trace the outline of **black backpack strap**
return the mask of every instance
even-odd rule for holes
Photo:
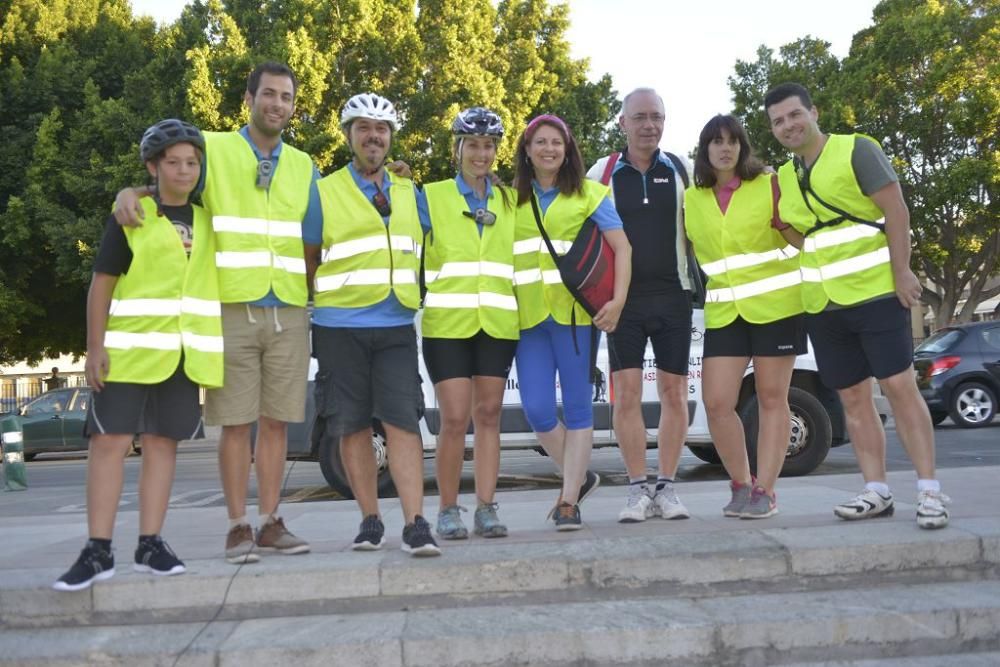
[[[840,224],[845,221],[850,221],[855,223],[873,227],[884,233],[885,225],[876,221],[869,220],[855,216],[827,202],[819,196],[808,181],[804,183],[802,178],[798,178],[799,169],[804,170],[807,175],[811,169],[806,167],[801,158],[796,157],[793,162],[797,175],[796,179],[804,202],[816,219],[816,223],[802,235],[806,238],[811,234],[822,229]],[[822,206],[837,214],[834,219],[823,221],[814,209],[807,195],[811,195]]]
[[[665,151],[664,153],[672,163],[675,169],[679,174],[686,189],[690,186],[689,176],[683,163],[678,156],[670,152]]]

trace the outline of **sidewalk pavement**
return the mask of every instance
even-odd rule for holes
[[[780,478],[776,490],[780,514],[765,520],[742,520],[723,517],[721,509],[730,499],[727,482],[680,482],[675,488],[692,515],[691,519],[667,521],[654,517],[640,524],[621,524],[616,521],[626,495],[626,487],[602,485],[580,506],[585,528],[577,532],[557,533],[546,517],[559,493],[556,489],[498,492],[499,516],[509,527],[509,537],[489,540],[475,536],[463,541],[438,540],[445,560],[458,556],[465,550],[479,546],[508,547],[526,543],[569,544],[586,540],[704,534],[725,534],[811,528],[819,543],[838,546],[849,523],[835,518],[832,507],[852,497],[864,486],[859,474]],[[25,569],[57,577],[72,564],[88,536],[84,512],[45,516],[0,516],[0,571]],[[292,557],[263,556],[264,560],[283,559],[283,566],[300,566],[299,561],[328,561],[349,550],[362,518],[353,499],[285,504],[280,508],[289,529],[312,544],[312,554]],[[1000,519],[998,492],[1000,467],[983,466],[939,470],[943,492],[951,497],[951,526],[957,536],[963,525],[983,523],[979,519]],[[224,507],[170,509],[162,535],[184,561],[221,560],[228,523]],[[888,473],[896,504],[894,517],[860,522],[895,528],[906,525],[916,532],[941,533],[943,540],[953,531],[919,531],[915,523],[916,485],[914,472]],[[138,533],[138,511],[119,512],[114,539],[117,563],[130,564]],[[398,498],[382,498],[379,503],[386,529],[387,544],[382,553],[399,549],[404,520]],[[471,530],[475,496],[463,493],[458,502],[470,510],[462,516]],[[425,497],[424,514],[433,527],[436,521],[437,496]],[[246,508],[251,524],[256,522],[257,508]]]

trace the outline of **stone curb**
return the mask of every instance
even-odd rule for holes
[[[171,664],[188,644],[192,645],[176,664],[266,666],[275,664],[398,667],[436,667],[529,665],[543,667],[571,665],[760,665],[792,662],[823,662],[886,658],[994,650],[1000,637],[1000,581],[981,581],[818,592],[728,596],[700,600],[663,598],[641,602],[626,600],[529,605],[514,608],[481,606],[474,609],[420,610],[373,614],[308,616],[219,622],[209,625],[190,623],[3,631],[0,635],[0,665]]]
[[[1000,518],[977,518],[954,522],[946,531],[920,531],[913,524],[866,522],[825,527],[801,527],[629,538],[591,538],[570,542],[474,543],[447,549],[441,558],[415,560],[396,550],[373,553],[348,552],[268,557],[239,569],[219,560],[189,561],[187,575],[161,578],[132,573],[128,563],[119,564],[122,573],[81,593],[59,593],[48,587],[58,573],[45,569],[9,571],[0,586],[0,622],[10,625],[89,624],[97,617],[109,622],[135,614],[140,621],[157,612],[202,610],[188,619],[213,615],[228,590],[227,607],[279,605],[281,612],[294,614],[296,604],[372,599],[416,600],[425,596],[477,597],[493,594],[523,594],[572,590],[639,589],[660,585],[688,586],[771,581],[785,577],[842,576],[903,572],[922,569],[991,567],[1000,564]]]

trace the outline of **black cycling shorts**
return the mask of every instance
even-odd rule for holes
[[[755,324],[738,317],[729,324],[718,328],[706,329],[703,353],[703,357],[755,357],[785,356],[805,354],[807,350],[807,339],[802,315],[797,315],[767,323]]]
[[[677,294],[630,297],[627,301],[615,331],[608,335],[609,362],[612,372],[626,369],[643,368],[647,341],[652,342],[656,368],[668,373],[687,376],[692,328],[692,311],[690,293],[681,290]]]
[[[115,382],[106,382],[101,392],[93,391],[84,428],[84,435],[88,437],[100,434],[150,434],[178,441],[204,438],[201,407],[199,403],[199,388],[183,371],[183,359],[173,374],[167,379],[157,384],[146,384]]]
[[[806,314],[806,327],[813,345],[820,376],[824,383],[835,389],[849,388],[868,378],[885,379],[906,370],[913,362],[913,347],[909,310],[903,306],[894,295],[854,306],[824,310],[818,314]]]
[[[518,344],[518,340],[497,339],[481,330],[471,337],[463,339],[423,338],[422,345],[424,362],[433,384],[453,378],[471,378],[475,376],[497,377],[506,379],[510,371]]]

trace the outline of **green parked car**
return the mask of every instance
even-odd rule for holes
[[[89,387],[72,387],[57,389],[44,393],[25,405],[16,413],[3,417],[4,421],[14,420],[18,428],[11,429],[5,428],[4,431],[21,431],[25,461],[32,461],[39,453],[87,450],[88,442],[83,433],[91,391]]]

